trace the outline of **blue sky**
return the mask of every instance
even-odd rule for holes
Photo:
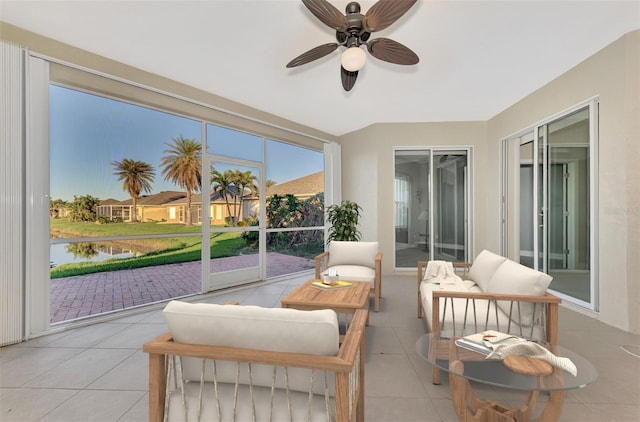
[[[167,190],[182,190],[172,183],[164,181],[160,161],[172,138],[179,136],[201,140],[201,122],[190,119],[52,85],[50,89],[50,198],[72,201],[74,196],[90,195],[102,199],[113,198],[123,200],[130,197],[122,188],[122,183],[113,174],[112,162],[126,158],[147,162],[155,168],[155,179],[152,194]],[[323,158],[321,153],[275,141],[267,141],[267,178],[280,183],[323,170]],[[222,138],[224,142],[211,145],[208,151],[253,160],[261,160],[260,138],[255,136],[215,126],[209,125],[207,131],[208,143]]]

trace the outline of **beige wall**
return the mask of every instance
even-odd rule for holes
[[[499,153],[500,140],[593,97],[599,96],[600,104],[599,127],[599,163],[598,174],[599,196],[598,266],[600,305],[599,314],[591,314],[604,322],[636,333],[640,332],[640,54],[640,31],[634,31],[618,40],[556,79],[486,122],[378,124],[341,137],[342,150],[343,198],[354,200],[364,206],[362,230],[364,240],[379,240],[385,256],[384,274],[393,273],[393,146],[474,145],[474,254],[485,248],[500,251]]]
[[[599,227],[598,236],[600,299],[599,318],[604,322],[636,333],[640,332],[640,127],[640,31],[633,31],[490,120],[487,135],[490,156],[498,156],[500,139],[595,96],[599,97],[599,127],[598,210]],[[498,212],[498,189],[490,189],[488,193],[488,213]],[[498,168],[490,168],[489,180],[498,179]],[[488,230],[496,233],[499,227],[493,224]]]

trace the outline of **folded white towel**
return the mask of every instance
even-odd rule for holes
[[[577,373],[577,368],[573,362],[568,358],[560,357],[556,356],[540,344],[519,337],[506,334],[503,334],[492,337],[483,339],[484,344],[492,350],[486,359],[497,358],[502,359],[508,356],[526,356],[539,359],[549,363],[553,366],[564,370],[575,376]]]
[[[435,260],[428,262],[424,277],[423,278],[424,281],[436,284],[462,284],[462,279],[456,275],[451,262]]]

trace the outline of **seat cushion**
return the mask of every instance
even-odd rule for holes
[[[472,302],[461,298],[453,299],[454,312],[452,313],[451,300],[447,298],[447,304],[441,299],[439,320],[442,337],[463,336],[486,330],[494,330],[544,340],[544,328],[538,325],[532,327],[518,326],[511,321],[507,314],[490,302],[483,300],[476,300],[475,312]],[[441,285],[422,281],[420,288],[420,296],[424,314],[431,327],[433,309],[432,300],[432,294],[433,290],[478,293],[482,293],[478,286],[474,285],[467,287],[462,284],[455,285],[447,284]],[[465,320],[465,309],[466,311],[466,323]]]
[[[373,283],[375,280],[375,269],[366,266],[352,265],[336,265],[338,266],[329,267],[326,272],[328,272],[333,269],[335,269],[338,275],[340,280],[353,281],[358,281],[369,282]]]
[[[483,250],[476,258],[472,264],[471,268],[469,269],[468,278],[476,283],[482,291],[487,292],[486,288],[491,278],[500,265],[501,265],[508,259],[487,250]]]
[[[329,254],[329,258],[327,266],[330,267],[341,265],[349,265],[364,266],[375,269],[375,258],[378,252],[379,248],[378,242],[345,241],[331,241],[328,248]]]
[[[498,325],[506,327],[509,319],[501,312],[497,312],[499,325],[495,323],[496,310],[492,303],[487,310],[488,302],[484,301],[477,302],[475,313],[475,318],[471,303],[469,303],[467,313],[467,322],[464,321],[467,304],[466,299],[457,299],[453,299],[454,312],[452,312],[450,299],[447,299],[446,307],[442,299],[440,305],[440,318],[439,318],[441,333],[446,337],[453,336],[462,336],[478,332],[487,329],[497,329]],[[441,285],[432,283],[422,282],[420,286],[421,299],[426,318],[431,322],[433,313],[432,300],[432,291],[472,292],[481,293],[480,289],[476,286],[468,288],[461,284],[454,285],[450,284],[445,284]],[[487,312],[489,312],[489,326],[485,329],[485,324],[487,320]]]

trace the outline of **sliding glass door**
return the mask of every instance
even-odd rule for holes
[[[395,155],[395,268],[415,268],[418,260],[434,259],[452,261],[463,261],[468,258],[470,241],[469,212],[470,199],[468,186],[469,149],[397,149]]]
[[[503,227],[506,233],[504,251],[509,254],[519,254],[520,263],[547,273],[553,277],[550,288],[568,300],[593,309],[597,308],[594,240],[595,226],[594,170],[595,166],[595,101],[556,118],[551,119],[536,126],[524,134],[504,141],[505,163],[503,186],[505,190],[506,217]]]
[[[554,277],[551,288],[581,301],[590,303],[592,294],[590,283],[591,255],[590,210],[590,181],[589,108],[585,108],[538,127],[538,160],[542,174],[542,187],[538,189],[540,196],[538,203],[539,214],[538,237],[540,245],[539,252],[539,268]]]

